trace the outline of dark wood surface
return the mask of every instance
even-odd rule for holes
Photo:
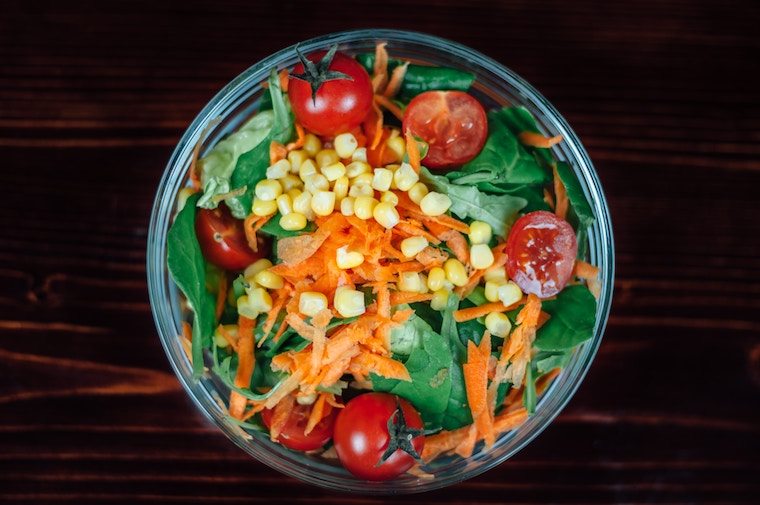
[[[297,40],[348,28],[378,26],[421,30],[457,40],[496,58],[529,80],[557,106],[583,139],[600,174],[611,207],[617,242],[617,277],[613,311],[599,355],[580,391],[556,422],[515,458],[478,478],[443,491],[395,500],[406,503],[760,503],[760,444],[760,153],[759,4],[749,1],[545,2],[357,2],[352,6],[317,1],[241,2],[30,2],[4,1],[0,9],[0,436],[0,501],[10,503],[376,503],[382,500],[332,494],[283,477],[244,455],[198,414],[169,368],[150,316],[144,267],[147,226],[154,190],[173,147],[186,125],[220,87],[258,59]]]

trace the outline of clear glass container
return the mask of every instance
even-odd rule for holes
[[[262,434],[246,432],[226,417],[223,399],[228,397],[228,391],[208,373],[198,383],[192,380],[192,368],[180,341],[182,319],[188,315],[183,311],[180,292],[169,277],[166,261],[167,232],[175,212],[178,192],[185,184],[193,149],[209,120],[221,118],[204,139],[201,154],[238,127],[253,113],[264,90],[261,86],[273,66],[279,69],[290,67],[298,61],[293,47],[284,49],[255,64],[223,88],[203,109],[186,130],[170,159],[158,187],[151,216],[147,252],[147,271],[151,306],[160,339],[175,373],[196,405],[228,438],[253,457],[278,471],[306,482],[330,489],[368,494],[414,493],[445,487],[478,475],[508,459],[541,433],[569,401],[581,383],[599,347],[608,317],[613,289],[614,269],[613,237],[609,212],[598,177],[586,152],[576,134],[552,105],[522,78],[489,57],[455,42],[416,32],[371,29],[336,33],[302,42],[298,47],[304,53],[338,44],[340,49],[350,54],[373,51],[377,41],[387,41],[391,57],[467,70],[477,75],[472,92],[487,108],[506,105],[521,105],[532,111],[545,135],[563,135],[565,140],[553,148],[555,156],[573,166],[597,219],[589,233],[589,260],[600,268],[601,292],[593,338],[579,347],[568,365],[540,398],[535,413],[519,428],[501,436],[491,449],[485,451],[480,444],[471,458],[440,457],[426,467],[434,478],[418,478],[407,474],[388,482],[367,482],[355,478],[334,461],[288,450]]]

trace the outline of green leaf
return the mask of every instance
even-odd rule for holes
[[[574,352],[574,348],[563,351],[553,352],[541,351],[532,359],[536,366],[536,370],[540,376],[556,368],[564,368],[570,360]]]
[[[442,427],[447,430],[451,430],[468,425],[473,422],[467,400],[462,364],[466,358],[466,348],[461,340],[457,325],[453,315],[454,311],[458,309],[460,300],[455,295],[450,294],[443,315],[441,334],[448,342],[451,350],[452,360],[450,364],[451,390],[446,410],[442,419]]]
[[[483,286],[476,286],[472,291],[466,298],[470,302],[475,306],[483,305],[489,302],[485,295],[485,290]]]
[[[514,184],[500,183],[502,184],[496,184],[489,182],[481,182],[476,185],[481,191],[489,194],[504,195],[509,195],[522,198],[526,200],[527,204],[522,210],[523,214],[539,210],[551,211],[551,209],[544,199],[543,186],[536,185]]]
[[[279,221],[281,216],[278,212],[260,228],[260,231],[277,239],[279,239],[301,235],[301,234],[313,232],[316,228],[313,222],[309,222],[304,230],[294,231],[286,230],[280,226]]]
[[[576,224],[576,229],[586,229],[593,224],[595,219],[591,208],[584,194],[579,181],[575,173],[569,164],[562,162],[557,162],[557,171],[561,181],[565,187],[571,210],[571,215],[568,217],[572,224]]]
[[[503,108],[495,113],[498,118],[516,137],[523,132],[528,132],[541,133],[533,115],[523,106]],[[533,152],[543,164],[551,164],[554,159],[550,149],[542,148],[526,147],[526,151]]]
[[[552,316],[538,331],[535,344],[536,349],[547,351],[559,351],[572,348],[593,336],[596,316],[596,300],[585,285],[573,285],[566,288],[558,294],[556,299],[544,303],[542,309]]]
[[[516,218],[517,214],[527,203],[523,198],[506,195],[489,195],[480,191],[474,186],[470,185],[464,186],[457,184],[450,183],[445,176],[437,176],[430,173],[424,166],[420,172],[420,178],[429,188],[441,193],[448,195],[452,202],[450,211],[462,219],[468,218],[485,222],[490,225],[495,235],[506,237],[509,228]]]
[[[529,415],[535,413],[537,398],[534,369],[534,365],[531,361],[526,368],[525,385],[525,389],[523,393],[523,403]]]
[[[167,263],[170,274],[175,283],[183,293],[194,311],[192,338],[192,348],[193,376],[196,380],[203,374],[203,349],[209,346],[215,323],[215,304],[213,295],[206,290],[206,265],[195,232],[196,204],[200,195],[196,194],[191,196],[177,216],[167,235]]]
[[[394,354],[402,356],[409,356],[413,351],[421,346],[423,335],[427,332],[434,332],[433,328],[423,319],[415,314],[411,316],[406,323],[391,330],[390,340],[391,346],[391,350]]]

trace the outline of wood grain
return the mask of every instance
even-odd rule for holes
[[[614,306],[606,337],[587,379],[563,414],[534,442],[513,459],[482,476],[440,492],[393,499],[400,503],[760,503],[760,204],[760,71],[759,4],[743,0],[720,2],[674,0],[633,2],[418,1],[358,2],[340,7],[336,2],[258,2],[38,1],[4,1],[0,25],[0,146],[2,192],[0,216],[0,501],[7,503],[382,503],[380,499],[333,494],[278,475],[239,451],[198,414],[172,374],[156,336],[147,299],[144,262],[148,219],[156,186],[171,151],[187,124],[219,88],[248,66],[277,49],[315,35],[344,29],[373,26],[421,30],[454,39],[492,56],[528,79],[558,107],[582,138],[600,174],[612,212],[617,244],[617,274]]]

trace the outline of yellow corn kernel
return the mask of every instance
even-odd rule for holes
[[[431,309],[438,311],[442,311],[446,308],[450,292],[444,289],[434,290],[433,296],[430,302]]]
[[[365,173],[357,176],[350,180],[352,185],[363,185],[372,186],[373,181],[375,176],[371,173]]]
[[[439,267],[432,267],[428,273],[428,279],[427,281],[429,289],[435,292],[444,289],[444,284],[446,280],[446,274],[443,268]]]
[[[254,275],[254,280],[261,286],[268,289],[280,289],[284,286],[284,282],[283,278],[279,275],[272,272],[268,270],[263,270]]]
[[[282,216],[286,216],[293,211],[292,203],[292,199],[286,193],[277,197],[276,201],[277,205],[279,211]]]
[[[300,293],[299,302],[299,312],[305,316],[312,317],[328,307],[328,301],[326,296],[319,292],[307,292]]]
[[[490,312],[485,318],[485,324],[486,328],[492,335],[504,338],[509,334],[512,325],[509,319],[505,314],[498,312]]]
[[[266,171],[266,175],[267,179],[279,179],[289,174],[291,170],[291,166],[290,162],[286,159],[281,159],[272,165],[268,167]]]
[[[390,170],[395,173],[395,171],[399,169],[401,165],[397,163],[393,163],[385,166],[386,169]]]
[[[267,312],[272,310],[272,300],[271,296],[266,289],[259,287],[247,290],[248,302],[249,307],[260,313]]]
[[[305,181],[309,177],[318,173],[317,167],[314,161],[309,158],[301,163],[299,170],[299,176],[302,181]]]
[[[398,197],[394,192],[390,191],[386,191],[381,194],[380,201],[382,202],[386,202],[390,203],[395,206],[399,203],[399,199]]]
[[[334,182],[332,190],[336,195],[336,201],[340,201],[347,196],[349,188],[349,179],[345,176],[340,177]]]
[[[376,222],[385,228],[388,229],[395,227],[400,221],[400,216],[394,205],[388,202],[380,202],[373,208],[373,216]]]
[[[456,286],[460,287],[463,286],[467,283],[468,277],[464,266],[458,259],[450,258],[444,263],[444,269],[447,279]]]
[[[425,184],[421,182],[416,182],[408,191],[408,195],[411,200],[418,205],[419,205],[423,198],[428,194],[429,190]]]
[[[351,179],[365,173],[370,173],[372,170],[370,165],[364,160],[356,160],[346,166],[346,175]]]
[[[394,153],[397,161],[401,161],[406,153],[406,147],[404,138],[400,136],[394,136],[387,139],[386,142],[387,147]]]
[[[280,226],[285,230],[290,231],[297,231],[301,230],[305,228],[307,224],[307,219],[305,215],[297,212],[293,212],[282,216],[279,221]]]
[[[311,157],[314,157],[322,148],[322,143],[320,139],[314,134],[309,133],[305,135],[304,145],[302,149]]]
[[[373,213],[374,209],[379,203],[376,199],[370,196],[357,196],[354,202],[354,214],[359,218],[363,220],[367,220],[373,217]]]
[[[225,348],[230,345],[226,338],[221,334],[218,327],[214,334],[214,342],[216,346],[221,348]],[[237,324],[230,324],[222,326],[226,334],[235,339],[237,338],[239,329]]]
[[[419,275],[421,284],[419,292],[422,294],[424,294],[428,293],[429,289],[427,282],[428,278],[427,277],[424,273],[420,273]]]
[[[387,169],[381,168],[374,168],[374,174],[372,180],[371,185],[374,189],[382,192],[389,191],[391,183],[393,179],[393,172]]]
[[[488,245],[484,243],[472,245],[470,249],[470,264],[476,269],[481,270],[486,269],[492,266],[494,261],[494,257],[492,252]]]
[[[366,184],[351,184],[349,190],[349,196],[354,197],[366,196],[373,197],[374,195],[374,189],[370,186]]]
[[[447,195],[435,192],[430,192],[423,197],[419,205],[424,214],[430,216],[438,216],[444,214],[450,207],[452,203],[450,198]]]
[[[403,255],[408,258],[412,258],[414,257],[423,250],[429,245],[428,241],[425,237],[417,236],[409,237],[401,241],[400,245],[400,249]]]
[[[286,194],[291,198],[291,201],[294,201],[299,195],[303,193],[303,189],[300,187],[296,188],[293,188],[287,191],[286,190]]]
[[[341,316],[345,318],[358,316],[364,313],[366,309],[365,306],[364,293],[345,287],[337,287],[334,298],[334,307]]]
[[[329,182],[325,176],[321,174],[313,174],[305,179],[305,189],[314,194],[319,191],[324,191],[329,189]]]
[[[304,191],[293,199],[293,211],[302,214],[309,220],[313,220],[315,215],[311,207],[312,194],[308,191]]]
[[[516,283],[510,281],[498,287],[498,299],[506,306],[511,305],[521,300],[523,294],[520,288]]]
[[[317,216],[326,216],[331,214],[335,208],[336,198],[335,193],[331,191],[318,191],[314,193],[311,202],[311,208]]]
[[[500,286],[504,285],[507,283],[506,279],[497,278],[497,279],[486,281],[485,286],[485,295],[486,299],[490,302],[495,302],[499,301],[498,291]]]
[[[298,174],[301,164],[309,158],[309,154],[303,149],[295,150],[288,152],[287,159],[290,163],[291,173]]]
[[[419,176],[408,163],[402,163],[394,173],[394,181],[398,189],[403,191],[407,191],[419,181]]]
[[[352,161],[361,161],[366,163],[367,161],[367,152],[366,147],[361,147],[356,149],[353,153],[351,157]]]
[[[319,168],[323,168],[324,167],[340,161],[340,158],[337,153],[334,149],[323,149],[315,155],[315,159],[316,163]]]
[[[507,276],[505,267],[501,266],[496,266],[491,268],[490,268],[485,272],[483,277],[486,282],[491,281],[497,281],[501,280],[504,284],[507,280]]]
[[[350,133],[343,133],[336,136],[333,142],[334,148],[340,158],[345,159],[350,158],[358,147],[358,142],[354,135]]]
[[[278,180],[265,179],[256,184],[255,191],[255,196],[259,199],[265,201],[274,201],[283,191],[282,186]]]
[[[342,246],[336,250],[336,263],[339,268],[344,270],[357,267],[364,262],[364,257],[362,253],[355,251],[348,251],[348,246]]]
[[[248,294],[243,296],[239,297],[236,302],[238,314],[251,319],[255,319],[259,316],[260,312],[252,307],[250,303]]]
[[[279,179],[281,185],[284,193],[288,193],[294,189],[299,189],[303,187],[303,183],[300,177],[292,174],[289,174],[284,177]]]
[[[399,272],[399,278],[397,284],[397,290],[404,292],[413,292],[417,293],[421,291],[422,287],[422,281],[418,272]]]
[[[258,198],[254,198],[252,205],[252,212],[257,216],[263,217],[271,215],[276,213],[278,209],[276,201],[273,200],[269,201],[262,200]]]
[[[347,196],[340,200],[340,210],[342,215],[346,216],[350,216],[354,215],[354,204],[355,198],[351,196]]]
[[[468,236],[471,244],[487,244],[491,240],[492,234],[492,229],[490,225],[481,221],[474,221],[470,224]]]
[[[344,176],[346,172],[345,165],[340,161],[321,168],[322,174],[326,177],[328,181],[333,182],[339,178]]]
[[[255,275],[261,271],[271,268],[273,265],[271,261],[265,258],[263,258],[256,261],[250,265],[244,270],[243,275],[246,282],[250,283],[254,282]]]

